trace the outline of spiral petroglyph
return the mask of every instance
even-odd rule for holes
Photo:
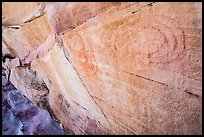
[[[139,56],[150,59],[149,60],[149,62],[162,63],[167,63],[177,58],[185,48],[185,37],[184,30],[180,27],[181,25],[173,19],[172,19],[168,17],[155,15],[152,21],[151,20],[152,25],[150,27],[144,26],[142,30],[144,33],[144,31],[148,31],[147,35],[143,37],[147,39],[147,43],[140,43],[142,37],[138,37],[138,38],[134,46],[135,46],[134,50],[132,50],[133,52],[133,57],[136,58]],[[143,44],[144,46],[145,44],[144,48],[141,48]],[[150,38],[149,35],[153,35]],[[161,35],[158,38],[157,35]],[[138,32],[141,33],[141,31]]]
[[[131,56],[135,65],[139,64],[160,63],[168,63],[173,60],[177,58],[182,52],[185,48],[185,33],[181,26],[181,24],[174,19],[171,18],[166,16],[154,14],[150,16],[149,16],[148,20],[146,20],[142,17],[137,18],[130,20],[129,19],[129,23],[119,25],[115,32],[115,36],[110,40],[115,42],[114,44],[116,48],[120,53],[120,56],[124,57],[130,55],[131,53]],[[127,37],[128,41],[123,41],[122,37]],[[141,27],[136,27],[139,26]]]

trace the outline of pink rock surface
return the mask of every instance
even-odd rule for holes
[[[3,26],[2,41],[5,55],[8,52],[20,60],[21,66],[11,69],[11,82],[26,95],[31,100],[36,104],[40,102],[40,94],[49,91],[49,94],[46,93],[50,107],[65,129],[70,129],[76,134],[202,134],[202,87],[201,83],[202,79],[202,55],[201,51],[202,47],[202,20],[202,5],[198,2],[169,2],[165,3],[155,2],[132,2],[96,3],[74,3],[70,2],[60,3],[51,2],[39,3],[32,2],[27,6],[31,9],[24,8],[26,3],[13,4],[5,3],[2,16],[6,18],[2,21]],[[49,88],[45,90],[41,89],[35,90],[35,86],[30,85],[35,78],[37,84],[43,83]],[[15,5],[17,12],[13,15],[11,9]],[[30,87],[30,92],[26,92],[26,87]],[[36,76],[31,72],[36,72]]]

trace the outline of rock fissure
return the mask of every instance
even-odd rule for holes
[[[104,117],[105,117],[111,127],[111,124],[107,117],[104,113],[100,106],[98,104],[90,93],[88,89],[82,80],[77,70],[76,69],[73,65],[72,63],[72,66],[77,74],[83,85],[89,95],[98,107],[102,113]]]
[[[17,29],[19,29],[27,24],[32,22],[37,19],[45,15],[46,15],[46,11],[45,13],[42,9],[39,14],[41,14],[37,16],[33,16],[29,19],[25,21],[21,24],[9,25],[5,24],[1,25],[6,28]]]
[[[51,118],[61,126],[64,130],[65,134],[102,134],[201,134],[202,120],[202,93],[201,48],[202,41],[201,37],[202,23],[201,18],[202,4],[181,2],[174,3],[148,2],[124,2],[76,3],[68,2],[58,3],[52,2],[10,3],[4,2],[2,10],[2,68],[4,85],[4,89],[9,89],[10,84],[4,82],[11,81],[15,87],[35,104],[32,110],[25,111],[18,109],[12,99],[17,99],[16,92],[11,92],[9,101],[3,101],[4,106],[21,111],[17,116],[21,121],[34,116],[34,120],[30,122],[36,126],[32,129],[28,129],[29,122],[21,122],[14,123],[13,129],[18,128],[23,125],[22,133],[16,131],[15,134],[23,134],[29,131],[33,134],[41,134],[48,131],[49,126],[43,127],[37,119],[41,118],[46,119],[44,114],[37,115],[37,106],[44,109],[49,113]],[[3,132],[8,133],[11,129],[4,125]],[[13,117],[11,116],[10,122],[12,123]]]
[[[86,108],[82,106],[78,103],[74,101],[73,101],[75,104],[79,106],[83,109],[87,111],[87,109]]]
[[[13,59],[16,58],[11,56],[13,55],[8,54],[4,54],[6,55],[3,55],[2,61],[5,62],[7,58],[8,59],[11,60],[9,59]]]
[[[134,14],[138,12],[142,9],[149,6],[153,6],[153,5],[157,3],[155,2],[151,2],[153,3],[150,3],[146,5],[141,6],[138,10],[132,11],[132,14]]]
[[[97,99],[98,99],[98,100],[103,102],[104,103],[108,106],[120,112],[129,117],[131,117],[135,115],[133,114],[126,114],[125,112],[121,111],[115,107],[111,105],[106,103],[106,102],[99,98],[95,96],[92,96]]]
[[[22,27],[19,25],[15,25],[13,26],[3,26],[3,27],[11,29],[20,29]]]
[[[69,63],[72,63],[70,57],[70,56],[66,49],[64,48],[63,47],[63,52],[66,59]]]
[[[201,97],[200,96],[191,92],[187,91],[189,90],[184,90],[184,92],[188,93],[188,94],[197,98]]]
[[[23,23],[25,24],[29,23],[35,20],[36,19],[37,19],[45,15],[47,13],[43,11],[41,11],[39,16],[34,16],[30,19],[29,19]]]
[[[151,81],[164,86],[168,87],[168,85],[164,83],[157,81],[154,80],[149,78],[138,75],[131,72],[126,71],[122,70],[122,72],[132,75],[136,76],[137,77]]]
[[[199,98],[200,96],[196,94],[186,90],[184,90],[178,87],[173,87],[161,82],[156,81],[142,76],[129,72],[125,71],[121,71],[135,76],[142,78],[143,79],[144,79],[157,83],[169,88],[170,89],[177,89],[181,92],[185,91],[183,92],[187,93],[188,93],[188,94],[193,96]]]

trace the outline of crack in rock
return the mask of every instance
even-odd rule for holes
[[[72,63],[71,64],[78,76],[80,80],[85,88],[87,92],[94,102],[98,107],[105,118],[111,127],[111,124],[107,117],[104,113],[101,108],[95,100],[94,98],[90,93],[88,89],[82,80],[78,72]]]
[[[168,87],[168,85],[164,83],[157,81],[154,80],[149,78],[138,75],[131,72],[126,71],[122,70],[122,72],[135,76],[140,78],[145,79],[149,81],[151,81],[158,84]]]
[[[37,19],[45,15],[47,13],[43,11],[40,11],[40,15],[38,16],[34,16],[30,19],[29,19],[23,23],[26,23],[24,24],[29,23],[35,20],[36,19]]]
[[[150,3],[149,3],[146,5],[141,6],[138,10],[132,12],[132,14],[134,14],[138,12],[142,9],[149,6],[154,6],[152,5],[156,3],[154,2]]]
[[[11,25],[5,25],[7,24],[2,25],[2,27],[7,28],[15,29],[19,29],[25,25],[41,17],[45,15],[47,13],[45,11],[41,9],[39,14],[41,14],[37,16],[33,16],[29,19],[25,21],[21,24]]]

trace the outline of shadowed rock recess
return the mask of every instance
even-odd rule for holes
[[[202,134],[202,51],[202,2],[93,2],[2,2],[2,61],[4,76],[1,81],[9,81],[15,86],[8,91],[2,91],[3,98],[2,121],[4,134],[53,134],[100,135],[115,134],[119,135],[126,134],[140,134],[144,135],[155,134],[171,135],[176,134]],[[2,89],[9,88],[10,84],[4,84]]]
[[[49,113],[44,110],[39,108],[32,103],[17,90],[16,89],[10,82],[6,81],[5,76],[2,76],[3,85],[2,86],[2,134],[5,135],[49,135],[47,134],[54,135],[64,135],[64,132],[62,128],[53,120],[50,118]]]

